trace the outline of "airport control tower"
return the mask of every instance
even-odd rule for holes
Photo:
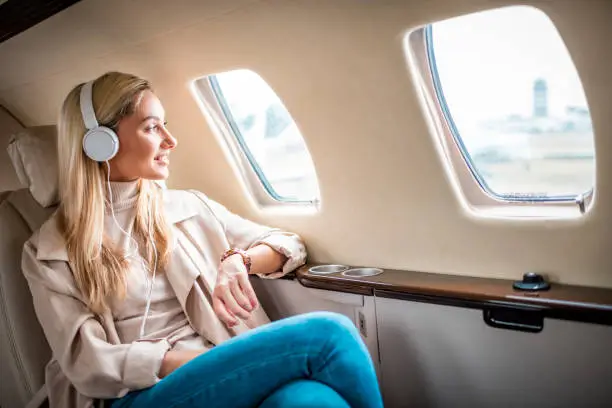
[[[543,79],[535,79],[533,87],[533,117],[547,117],[548,115],[547,87],[547,82]]]

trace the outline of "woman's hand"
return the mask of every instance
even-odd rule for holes
[[[166,352],[162,361],[162,363],[158,374],[159,378],[163,378],[167,376],[175,370],[184,364],[203,353],[200,351],[193,351],[189,350],[179,351],[175,351],[171,350]]]
[[[213,293],[213,307],[217,315],[229,328],[239,323],[237,318],[248,319],[252,311],[257,308],[258,302],[254,291],[250,283],[247,270],[240,255],[232,255],[226,259],[220,264],[216,284]]]

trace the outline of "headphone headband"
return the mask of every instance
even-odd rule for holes
[[[99,125],[96,118],[95,113],[93,106],[93,98],[92,93],[93,81],[89,81],[82,86],[80,94],[80,106],[83,119],[86,128],[90,130],[98,127]]]

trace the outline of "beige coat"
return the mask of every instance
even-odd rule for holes
[[[91,407],[97,399],[117,398],[132,390],[146,388],[158,382],[159,361],[170,346],[165,339],[138,341],[122,345],[110,311],[98,317],[90,311],[74,281],[65,246],[54,215],[25,243],[22,266],[32,294],[36,312],[54,355],[46,369],[46,385],[51,407]],[[247,248],[263,242],[289,257],[282,271],[265,276],[272,278],[279,277],[303,264],[306,256],[304,245],[297,235],[262,226],[239,217],[200,193],[193,191],[165,190],[165,204],[167,220],[172,225],[173,251],[169,265],[165,273],[190,323],[200,335],[214,345],[249,329],[270,322],[262,308],[253,313],[252,318],[228,330],[215,314],[209,299],[214,287],[219,258],[223,251],[231,247]]]

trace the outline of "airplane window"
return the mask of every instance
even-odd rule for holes
[[[226,118],[241,147],[267,191],[275,199],[281,201],[318,201],[318,184],[313,162],[304,140],[296,124],[280,99],[260,76],[250,70],[235,70],[214,75],[209,77],[210,84]]]
[[[568,200],[594,189],[595,162],[593,129],[587,101],[576,69],[562,39],[550,19],[541,11],[531,7],[519,6],[480,12],[435,23],[425,28],[430,66],[433,74],[437,95],[452,133],[473,174],[484,190],[493,196],[514,200]]]

